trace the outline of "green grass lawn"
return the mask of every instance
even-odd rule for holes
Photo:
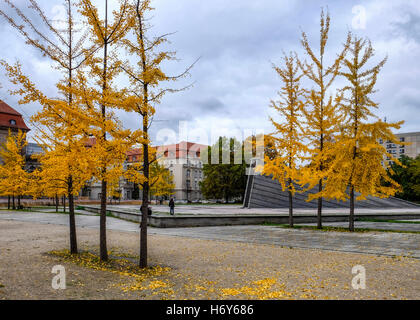
[[[410,221],[392,220],[379,219],[363,218],[357,218],[356,222],[357,221],[370,222],[378,222],[393,223],[397,223],[414,224],[420,224],[420,221]]]
[[[348,228],[342,227],[329,226],[325,226],[324,225],[322,229],[318,229],[316,226],[296,225],[292,228],[287,224],[264,223],[263,225],[267,225],[272,226],[288,229],[295,229],[308,230],[324,232],[350,232]],[[354,232],[359,233],[378,232],[382,232],[405,233],[409,233],[420,234],[420,231],[411,231],[391,230],[381,229],[361,228],[355,228]]]

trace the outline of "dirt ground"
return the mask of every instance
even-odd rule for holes
[[[400,257],[395,258],[317,250],[293,249],[277,246],[150,235],[148,239],[149,251],[149,265],[160,266],[159,271],[137,275],[84,266],[47,253],[53,250],[68,249],[68,227],[12,221],[0,221],[0,299],[420,299],[420,260]],[[108,231],[108,248],[111,252],[111,258],[127,260],[132,266],[138,261],[139,235],[131,232]],[[98,252],[99,231],[95,229],[78,228],[79,249],[86,252]],[[55,275],[51,272],[54,265],[64,265],[66,272],[66,290],[53,289],[51,283]],[[362,265],[366,271],[366,289],[355,290],[352,286],[352,267]]]

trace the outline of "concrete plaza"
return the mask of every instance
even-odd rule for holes
[[[152,214],[148,221],[149,226],[164,228],[183,227],[198,227],[217,226],[240,225],[283,224],[287,224],[289,214],[287,208],[254,208],[250,209],[244,208],[238,205],[180,205],[175,207],[175,216],[169,216],[169,207],[152,205]],[[420,207],[418,208],[359,208],[355,210],[355,215],[356,219],[405,220],[410,219],[420,219]],[[116,217],[136,222],[140,222],[141,218],[139,206],[127,205],[108,205],[107,212]],[[323,211],[323,222],[344,222],[348,221],[348,208],[325,208]],[[295,223],[313,223],[317,221],[317,209],[294,209],[294,216]],[[82,205],[79,209],[96,213],[100,212],[100,205]]]

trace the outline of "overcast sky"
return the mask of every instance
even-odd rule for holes
[[[170,48],[177,51],[178,62],[172,62],[164,67],[169,74],[175,74],[200,57],[191,72],[191,77],[175,85],[180,87],[194,81],[194,86],[186,91],[166,96],[158,107],[152,128],[155,142],[157,133],[164,128],[177,129],[179,121],[187,121],[189,141],[207,143],[197,136],[198,129],[205,129],[209,135],[237,135],[245,129],[257,132],[261,129],[269,133],[272,129],[268,117],[273,114],[269,107],[270,100],[275,99],[280,86],[279,80],[271,65],[281,63],[282,51],[296,51],[300,57],[304,57],[300,44],[300,30],[307,32],[311,43],[315,49],[319,41],[319,16],[321,7],[328,7],[332,18],[330,36],[327,48],[327,56],[332,57],[341,50],[347,31],[351,31],[360,36],[369,37],[376,52],[374,60],[378,62],[388,54],[388,60],[379,77],[375,99],[380,104],[377,115],[390,121],[406,120],[399,132],[420,131],[420,0],[367,0],[363,1],[335,0],[328,1],[308,0],[210,0],[157,0],[151,2],[156,9],[153,13],[153,33],[158,34],[172,32]],[[50,67],[50,61],[25,44],[21,36],[0,17],[0,57],[12,63],[17,59],[23,64],[24,70],[40,88],[53,95],[57,72]],[[18,106],[18,98],[9,95],[8,91],[11,87],[1,70],[0,73],[0,98],[15,108],[28,119],[40,106],[34,105]],[[60,0],[39,1],[48,16],[54,17],[59,11]],[[127,128],[137,128],[141,120],[133,114],[118,113]],[[12,1],[19,7],[25,9],[27,0]],[[0,0],[0,8],[6,8]],[[186,139],[179,136],[175,139]]]

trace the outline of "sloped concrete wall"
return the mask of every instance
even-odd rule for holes
[[[244,204],[244,207],[251,208],[288,208],[288,193],[281,190],[281,185],[270,177],[261,175],[249,175],[248,180]],[[365,200],[361,201],[356,201],[355,206],[359,208],[420,208],[420,206],[414,203],[392,197],[385,199],[374,197],[369,197]],[[307,192],[301,193],[296,193],[294,197],[293,204],[295,208],[317,208],[317,199],[307,203],[308,193],[315,193],[317,188],[315,188]],[[349,201],[341,201],[327,200],[323,199],[323,208],[349,208]],[[360,194],[355,193],[356,197]]]

